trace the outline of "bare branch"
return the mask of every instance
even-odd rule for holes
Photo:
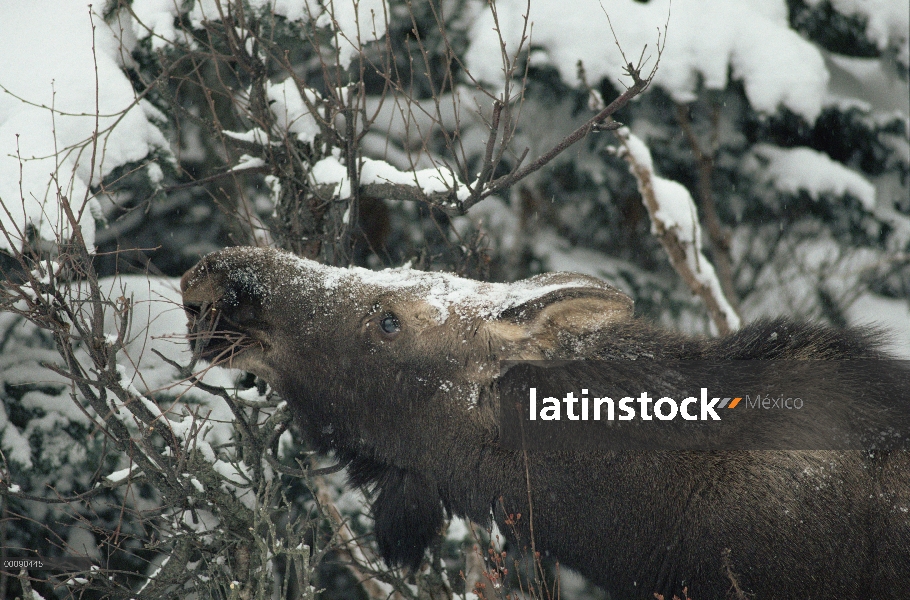
[[[719,279],[725,295],[738,313],[738,301],[733,282],[733,273],[731,251],[731,233],[723,227],[718,216],[713,191],[712,181],[719,126],[719,106],[712,106],[711,129],[711,139],[707,151],[703,147],[693,129],[689,114],[690,107],[677,103],[676,108],[676,116],[693,152],[699,174],[698,181],[699,197],[712,246],[714,260],[717,265]]]

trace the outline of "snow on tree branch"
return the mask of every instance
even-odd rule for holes
[[[702,252],[701,229],[695,205],[687,189],[679,183],[656,175],[650,151],[644,143],[626,128],[621,128],[616,133],[622,145],[617,153],[629,163],[630,171],[636,178],[643,202],[651,219],[652,232],[660,240],[674,267],[693,292],[703,300],[718,332],[724,334],[740,328],[740,318],[725,296],[713,266]]]
[[[360,183],[364,193],[391,199],[425,201],[455,210],[458,204],[449,200],[462,201],[469,197],[468,189],[451,170],[445,167],[433,168],[407,172],[401,171],[384,161],[364,158],[361,163],[360,172]],[[311,173],[313,184],[317,186],[329,184],[335,186],[333,194],[342,200],[349,198],[352,193],[346,167],[334,156],[330,156],[313,165]]]
[[[762,178],[769,181],[781,192],[792,195],[804,190],[812,199],[817,200],[824,195],[843,196],[848,194],[859,200],[865,210],[872,211],[876,206],[876,191],[874,186],[863,176],[831,158],[825,154],[807,147],[782,148],[767,144],[757,144],[753,149],[754,154],[767,164],[762,170]]]
[[[712,90],[724,89],[731,79],[743,81],[749,100],[755,109],[764,113],[774,113],[780,104],[813,122],[822,109],[828,75],[820,51],[788,27],[786,3],[782,2],[732,2],[728,0],[671,0],[658,0],[646,2],[618,2],[605,4],[619,41],[624,48],[641,48],[653,42],[656,24],[663,24],[670,13],[669,34],[663,66],[655,76],[654,83],[668,92],[678,102],[687,103],[695,99],[699,85]],[[624,63],[602,36],[587,33],[607,26],[601,3],[594,1],[574,2],[570,11],[560,2],[532,2],[529,19],[533,22],[533,41],[538,50],[530,56],[536,66],[555,66],[566,82],[574,79],[577,62],[583,60],[593,81],[607,76],[613,81],[622,80]],[[492,15],[485,11],[475,22],[472,33],[475,40],[466,58],[466,65],[478,79],[499,83],[503,77],[498,64],[487,58],[498,51],[499,41],[490,32],[493,28]],[[521,15],[526,9],[526,0],[499,0],[497,5],[505,43],[513,48],[520,36]]]

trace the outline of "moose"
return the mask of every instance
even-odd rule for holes
[[[721,338],[691,337],[658,328],[633,315],[633,302],[626,294],[591,276],[553,272],[510,284],[483,283],[440,272],[330,267],[277,250],[237,247],[210,254],[183,276],[181,286],[190,329],[203,358],[254,373],[286,399],[304,435],[321,452],[333,451],[348,464],[350,484],[370,490],[378,551],[388,564],[418,567],[450,514],[486,524],[493,518],[507,538],[531,533],[507,524],[510,514],[532,515],[536,549],[575,569],[618,598],[653,598],[655,593],[709,600],[741,595],[751,598],[896,598],[910,595],[910,453],[905,445],[855,450],[678,451],[652,450],[523,453],[499,444],[500,362],[544,359],[803,360],[888,360],[881,333],[869,328],[838,329],[787,319],[758,321]],[[880,388],[891,384],[876,375],[874,381],[825,379],[816,383],[829,395],[861,395],[875,386],[900,409],[910,402],[910,396]]]

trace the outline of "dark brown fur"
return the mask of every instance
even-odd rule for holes
[[[448,305],[448,314],[439,314],[439,303],[425,300],[445,281],[457,287],[457,280],[410,274],[413,285],[400,286],[358,271],[334,270],[274,251],[238,248],[210,255],[183,277],[184,300],[195,332],[210,330],[239,334],[243,340],[230,362],[267,380],[289,403],[306,435],[322,451],[332,450],[349,463],[352,484],[372,488],[376,538],[382,555],[392,564],[418,565],[448,513],[487,523],[492,512],[505,533],[500,498],[509,512],[529,514],[524,457],[497,446],[498,361],[511,359],[644,357],[696,359],[773,358],[806,359],[884,358],[875,334],[855,329],[842,331],[784,320],[759,322],[721,339],[689,338],[657,329],[631,316],[631,300],[602,282],[580,275],[552,275],[521,284],[526,288],[559,284],[551,290],[494,313],[469,301]],[[670,596],[685,587],[696,600],[728,597],[733,573],[741,588],[758,598],[901,598],[910,594],[910,464],[906,449],[888,453],[832,452],[657,452],[552,453],[532,456],[529,463],[537,549],[556,556],[620,598],[653,598],[654,591]],[[390,335],[382,330],[383,319],[393,314],[401,330]],[[214,336],[205,352],[212,359],[227,347]],[[850,382],[825,382],[830,390],[850,389]]]

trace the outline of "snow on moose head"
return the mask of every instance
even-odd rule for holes
[[[496,411],[485,391],[499,370],[499,360],[567,358],[584,351],[580,345],[569,351],[565,340],[632,317],[632,301],[628,296],[598,279],[576,274],[558,273],[542,275],[512,284],[482,283],[450,274],[399,268],[376,272],[358,268],[333,268],[277,250],[237,247],[211,254],[183,276],[182,291],[194,334],[205,344],[201,357],[251,372],[267,381],[284,397],[305,399],[307,407],[319,413],[307,415],[323,424],[320,428],[342,436],[351,411],[364,411],[363,399],[384,399],[384,411],[369,411],[378,420],[397,413],[392,403],[426,401],[440,392],[451,410],[469,410],[489,424]]]

